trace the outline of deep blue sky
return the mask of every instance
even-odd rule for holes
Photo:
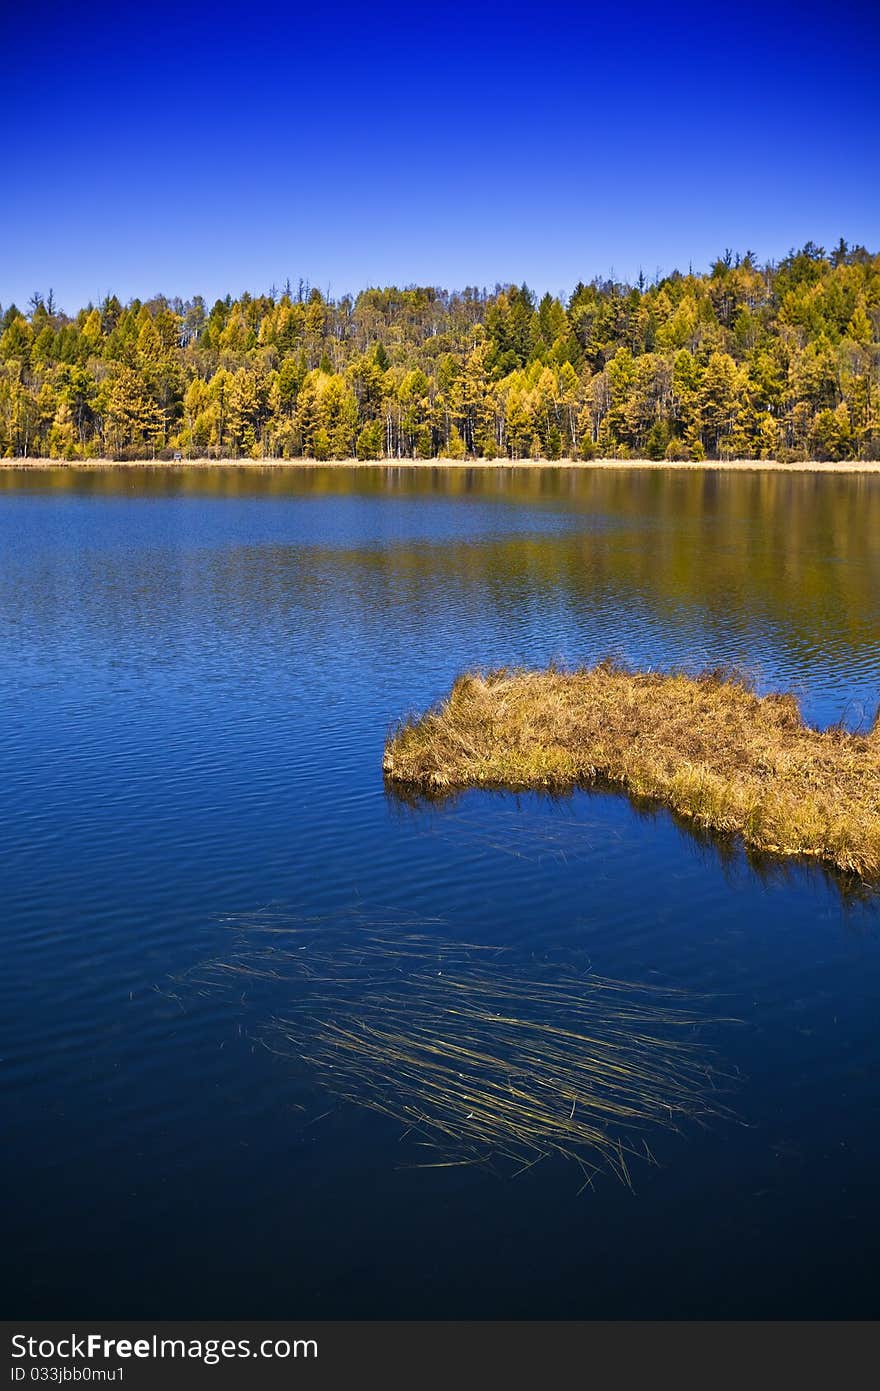
[[[4,96],[3,216],[0,220],[0,304],[50,287],[67,310],[114,290],[120,297],[258,291],[300,276],[336,294],[377,283],[487,284],[526,279],[535,289],[569,290],[578,279],[705,267],[726,246],[774,259],[810,238],[829,245],[840,236],[880,248],[880,6],[851,0],[773,4],[602,3],[367,4],[225,3],[81,6],[32,0],[0,16]]]

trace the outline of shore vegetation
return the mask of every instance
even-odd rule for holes
[[[631,671],[609,661],[581,670],[506,670],[460,676],[441,705],[400,725],[387,740],[383,768],[388,780],[435,794],[473,786],[556,789],[594,783],[619,785],[637,797],[656,799],[702,828],[738,837],[751,850],[781,855],[813,857],[837,869],[871,879],[880,876],[880,727],[856,734],[839,727],[821,731],[804,724],[796,699],[788,694],[757,695],[745,679],[722,670],[698,675]]]
[[[606,277],[579,283],[563,298],[512,284],[450,292],[434,286],[370,288],[334,299],[303,282],[215,300],[154,297],[122,304],[114,294],[66,314],[49,293],[35,292],[26,306],[0,306],[0,457],[62,459],[361,459],[644,459],[696,464],[708,460],[846,461],[880,459],[880,255],[842,241],[830,251],[811,242],[775,263],[759,264],[754,254],[725,252],[703,273],[679,271],[630,284]]]

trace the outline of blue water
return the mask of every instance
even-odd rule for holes
[[[384,790],[380,769],[384,737],[397,718],[442,696],[456,672],[475,665],[586,661],[607,653],[650,665],[739,663],[765,688],[794,689],[809,720],[865,727],[880,698],[880,477],[701,474],[458,473],[362,470],[0,474],[0,824],[4,957],[0,994],[4,1190],[2,1308],[14,1317],[877,1317],[880,1171],[880,942],[877,898],[812,868],[755,863],[615,794],[581,792],[560,800],[472,792],[441,806],[409,805]],[[255,1042],[261,1022],[285,1007],[286,981],[253,992],[192,989],[192,968],[228,953],[231,934],[267,906],[292,922],[387,923],[449,941],[499,945],[518,967],[562,959],[622,981],[685,991],[704,1021],[698,1035],[722,1077],[727,1114],[649,1135],[657,1164],[632,1165],[632,1191],[609,1174],[581,1193],[578,1171],[554,1158],[517,1177],[477,1167],[423,1168],[400,1124],[330,1094],[319,1075]]]

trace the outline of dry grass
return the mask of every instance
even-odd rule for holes
[[[777,854],[814,857],[839,869],[872,879],[880,876],[880,728],[862,736],[837,728],[821,732],[805,725],[793,695],[756,696],[745,681],[722,671],[700,675],[637,673],[608,662],[575,672],[506,670],[460,677],[441,706],[401,725],[388,740],[382,767],[388,779],[433,793],[476,785],[515,788],[560,788],[599,780],[621,785],[634,795],[655,798],[703,828],[739,836],[748,848]]]
[[[415,1167],[481,1164],[516,1174],[553,1155],[575,1161],[586,1184],[602,1168],[630,1183],[629,1161],[653,1157],[640,1133],[655,1126],[678,1129],[683,1121],[724,1113],[698,1034],[700,1020],[678,994],[612,981],[550,961],[518,963],[498,948],[459,943],[397,924],[360,923],[346,927],[292,922],[283,915],[260,914],[259,927],[242,935],[229,955],[198,967],[189,980],[243,998],[264,984],[280,1013],[257,1024],[256,1035],[271,1051],[306,1067],[322,1088],[340,1100],[374,1111],[400,1124],[403,1161],[413,1145]]]

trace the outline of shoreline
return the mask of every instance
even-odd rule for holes
[[[57,470],[162,469],[168,470],[245,468],[256,470],[340,468],[355,469],[384,468],[427,470],[441,468],[445,470],[551,469],[620,471],[775,472],[828,474],[880,474],[880,460],[812,461],[785,463],[775,460],[734,459],[730,460],[680,461],[640,459],[490,459],[456,460],[444,458],[426,459],[333,460],[297,459],[221,459],[198,458],[179,460],[140,459],[119,461],[105,458],[67,460],[39,458],[0,458],[0,470],[39,471]]]

